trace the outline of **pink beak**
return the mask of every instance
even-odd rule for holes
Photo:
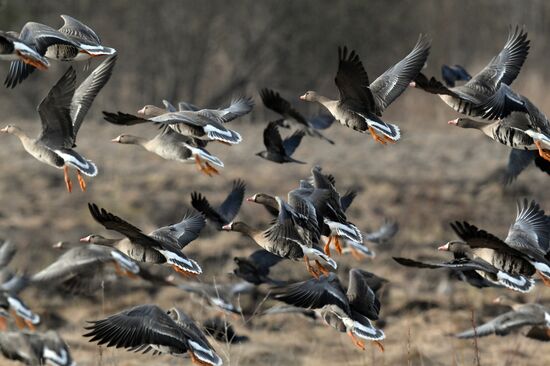
[[[301,100],[306,100],[306,95],[305,94],[299,97]]]
[[[79,240],[80,242],[84,242],[89,243],[90,241],[90,236],[86,236],[88,237],[84,237]]]
[[[120,142],[120,136],[117,137],[111,140],[111,142],[118,143]]]
[[[140,115],[145,115],[145,107],[141,108],[143,109],[138,110],[137,114]]]
[[[438,248],[439,251],[448,251],[449,249],[449,245],[448,243],[439,247]]]
[[[453,120],[448,121],[449,126],[450,125],[455,125],[455,127],[458,123],[458,118]]]
[[[0,132],[5,133],[9,132],[8,131],[8,127],[7,126],[3,128],[0,130]]]
[[[409,84],[410,87],[416,87],[416,82],[415,81],[411,81]]]
[[[231,231],[232,229],[232,223],[222,226],[222,230],[224,230]]]
[[[255,202],[255,196],[250,197],[246,198],[246,201],[249,202]]]

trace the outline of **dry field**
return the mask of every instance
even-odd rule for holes
[[[200,189],[214,204],[224,198],[233,178],[245,179],[250,194],[261,191],[284,195],[317,163],[336,176],[338,190],[357,187],[361,192],[349,212],[349,218],[364,230],[375,229],[387,217],[399,220],[400,232],[388,246],[374,247],[376,258],[359,262],[351,257],[338,258],[340,275],[345,276],[351,266],[364,268],[390,280],[383,297],[381,317],[386,335],[384,354],[370,345],[364,353],[355,348],[346,335],[298,315],[229,319],[240,334],[250,336],[250,342],[230,346],[214,341],[214,346],[230,365],[475,365],[475,347],[472,341],[454,339],[447,334],[470,327],[473,308],[476,320],[486,319],[504,309],[490,305],[492,299],[507,290],[479,290],[449,279],[445,271],[414,270],[399,266],[390,258],[395,255],[413,257],[443,256],[436,252],[437,245],[454,238],[449,221],[466,219],[498,235],[505,235],[514,216],[516,200],[523,197],[535,198],[549,211],[548,176],[530,167],[511,188],[503,189],[498,182],[485,182],[488,175],[506,163],[508,150],[471,131],[458,130],[445,124],[455,114],[439,106],[440,101],[417,91],[409,91],[388,110],[385,120],[401,123],[404,137],[397,145],[382,147],[368,137],[336,125],[326,133],[337,142],[333,147],[319,140],[306,139],[295,156],[311,165],[278,165],[264,161],[253,155],[262,149],[261,135],[265,120],[261,105],[250,120],[234,123],[233,127],[243,133],[244,143],[230,148],[224,145],[212,146],[211,151],[221,157],[226,165],[219,176],[211,178],[199,175],[194,167],[161,160],[134,146],[123,146],[109,143],[123,130],[99,121],[98,110],[114,108],[108,105],[96,105],[80,134],[79,151],[99,165],[100,176],[88,181],[89,192],[66,193],[61,171],[41,165],[24,152],[15,137],[0,136],[0,235],[16,242],[20,249],[13,264],[32,273],[47,265],[60,253],[50,245],[62,240],[77,246],[79,238],[92,232],[105,233],[88,214],[86,202],[95,202],[148,231],[160,225],[176,222],[189,205],[190,192]],[[45,320],[42,330],[54,321],[47,313],[54,312],[64,319],[57,329],[70,345],[74,359],[81,365],[177,365],[183,361],[167,356],[154,357],[110,349],[101,349],[83,339],[85,321],[99,318],[137,304],[154,303],[164,307],[181,306],[199,321],[217,314],[216,310],[205,307],[188,294],[173,288],[165,288],[151,295],[147,284],[123,278],[117,288],[107,288],[90,299],[46,295],[43,291],[28,289],[21,295]],[[236,233],[218,233],[210,229],[186,249],[186,253],[202,264],[205,271],[199,281],[231,281],[232,257],[250,253],[257,248],[254,243]],[[515,334],[504,338],[487,337],[478,341],[480,365],[550,365],[548,345]],[[301,279],[308,276],[301,263],[281,263],[274,271],[274,277]],[[261,207],[244,203],[239,218],[261,226],[270,218]],[[530,294],[520,298],[526,302],[549,298],[547,289],[539,286]],[[31,134],[39,130],[39,121],[6,120],[2,122],[18,123]],[[149,135],[155,132],[153,128],[133,128],[131,133]],[[0,365],[13,364],[0,358]]]

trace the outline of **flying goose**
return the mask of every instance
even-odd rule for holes
[[[33,45],[21,40],[16,32],[6,32],[0,31],[0,60],[7,61],[15,61],[19,60],[41,70],[47,69],[50,65],[47,59],[41,55],[35,50]]]
[[[455,87],[456,81],[468,81],[471,79],[471,75],[467,71],[465,68],[457,64],[453,66],[442,65],[441,70],[442,77],[448,87]]]
[[[277,122],[270,122],[263,131],[263,140],[266,150],[260,152],[256,154],[266,160],[281,164],[286,163],[293,163],[306,164],[303,162],[295,159],[291,157],[300,143],[305,134],[306,133],[302,130],[295,131],[294,133],[283,140],[279,132]]]
[[[276,121],[277,125],[287,128],[293,126],[298,129],[302,130],[309,136],[318,138],[333,144],[335,143],[323,135],[319,130],[325,129],[331,126],[334,120],[333,115],[321,114],[310,119],[308,119],[295,109],[286,99],[282,98],[278,92],[265,88],[260,91],[260,95],[265,106],[270,109],[279,114],[284,118]]]
[[[305,238],[303,233],[300,233],[297,227],[291,207],[287,204],[283,202],[281,198],[275,197],[280,208],[278,217],[268,229],[262,230],[256,229],[243,222],[233,222],[222,227],[223,230],[239,232],[250,237],[260,246],[271,253],[283,258],[285,258],[295,261],[304,260],[307,269],[310,274],[315,277],[319,277],[319,272],[310,265],[310,259],[314,260],[320,272],[324,273],[328,273],[328,271],[321,262],[325,263],[335,269],[337,268],[336,262],[322,252],[315,244],[313,240],[308,242]]]
[[[16,295],[7,291],[2,290],[0,293],[0,330],[4,330],[7,329],[7,319],[10,314],[12,315],[18,328],[22,329],[27,327],[31,330],[34,330],[36,325],[40,323],[40,316],[36,314]]]
[[[89,332],[83,335],[90,338],[89,342],[96,342],[107,347],[125,348],[130,351],[147,353],[152,350],[154,355],[159,354],[168,354],[175,357],[184,357],[188,353],[194,363],[200,365],[220,365],[224,363],[207,340],[203,333],[185,313],[179,309],[173,308],[166,312],[156,305],[141,305],[125,310],[101,320],[92,321],[84,328]]]
[[[139,146],[152,153],[164,159],[187,163],[195,163],[200,171],[207,175],[219,174],[218,170],[211,165],[212,164],[220,167],[224,166],[223,162],[218,158],[210,153],[204,148],[197,144],[195,139],[184,136],[178,133],[166,126],[153,138],[149,140],[145,138],[128,134],[122,134],[111,141],[121,144],[131,144]]]
[[[73,17],[66,15],[60,15],[64,22],[63,26],[59,28],[59,32],[63,33],[74,42],[77,44],[80,49],[79,53],[75,56],[74,60],[76,61],[89,59],[90,58],[99,56],[112,55],[116,53],[115,49],[108,47],[102,45],[99,36],[89,27]]]
[[[217,208],[213,208],[205,196],[199,192],[195,191],[191,193],[191,206],[200,212],[220,230],[222,226],[228,224],[237,216],[243,201],[246,189],[246,185],[244,181],[240,179],[233,180],[233,182],[231,191],[223,202]]]
[[[371,84],[360,59],[354,50],[348,53],[348,49],[344,47],[338,49],[339,59],[339,65],[335,80],[336,85],[339,90],[340,100],[332,100],[313,91],[309,91],[300,97],[303,100],[320,103],[343,125],[363,133],[369,132],[375,140],[383,144],[390,142],[395,142],[400,139],[400,130],[396,125],[384,122],[380,118],[384,110],[400,95],[404,92],[409,84],[418,74],[426,62],[430,48],[430,42],[426,36],[421,35],[412,51],[402,60],[387,70]]]
[[[9,125],[0,130],[0,132],[12,134],[18,137],[27,152],[41,162],[63,170],[67,191],[72,192],[72,183],[68,174],[69,166],[77,169],[77,176],[81,190],[86,191],[86,184],[81,175],[93,176],[97,175],[98,171],[94,163],[88,160],[74,150],[77,134],[94,99],[110,78],[116,59],[116,54],[103,61],[76,89],[76,71],[70,67],[39,105],[38,110],[42,124],[42,133],[35,139],[30,138],[17,126]]]
[[[518,26],[510,29],[505,45],[498,55],[493,58],[486,67],[473,77],[464,85],[448,88],[434,78],[429,79],[420,72],[411,84],[411,86],[417,87],[427,92],[439,95],[444,102],[456,111],[460,113],[475,117],[486,114],[482,107],[498,90],[502,84],[510,85],[518,75],[523,64],[528,54],[529,48],[529,41],[527,38],[527,32],[522,28]],[[504,115],[493,115],[493,117],[501,117]]]
[[[202,323],[202,327],[207,334],[218,341],[222,342],[226,344],[230,344],[243,343],[248,341],[250,339],[246,336],[238,335],[232,325],[227,320],[217,316],[212,318],[207,319]]]
[[[202,269],[195,261],[185,256],[181,251],[184,247],[197,238],[205,223],[203,216],[197,213],[187,213],[179,223],[157,229],[148,234],[144,234],[140,229],[92,203],[88,203],[88,207],[93,218],[107,229],[116,231],[125,236],[125,239],[108,239],[96,234],[93,234],[81,239],[81,241],[96,244],[113,246],[134,260],[149,263],[167,263],[177,272],[183,275],[197,275],[202,273]]]
[[[178,284],[178,289],[179,288],[187,292],[195,294],[206,301],[209,305],[227,313],[240,315],[243,314],[243,310],[240,305],[239,300],[240,295],[250,294],[256,291],[256,286],[248,282],[242,281],[231,283],[218,283],[194,282],[188,281],[183,283]]]
[[[103,112],[106,120],[114,124],[121,125],[133,125],[143,123],[155,123],[166,124],[175,131],[183,135],[207,141],[218,141],[230,144],[239,144],[242,140],[240,134],[235,131],[226,128],[223,124],[250,112],[253,107],[253,103],[250,98],[242,97],[232,100],[230,107],[223,109],[202,109],[198,111],[189,110],[181,111],[168,112],[164,109],[153,105],[146,105],[138,111],[137,116],[120,112],[116,113]]]
[[[12,332],[0,332],[0,352],[5,358],[16,361],[20,361],[28,365],[76,366],[76,364],[72,359],[69,348],[65,342],[57,332],[51,330],[44,333]]]
[[[350,269],[349,274],[349,281],[346,293],[336,274],[332,273],[319,278],[276,287],[273,288],[273,297],[288,304],[308,309],[313,309],[325,323],[341,332],[346,332],[352,339],[354,344],[361,349],[365,350],[365,343],[358,338],[373,341],[379,341],[385,338],[384,332],[372,325],[371,320],[377,320],[381,305],[375,293],[369,286],[365,276],[368,272],[358,269]],[[379,346],[383,349],[382,345],[377,342]]]
[[[113,264],[117,274],[133,277],[140,274],[140,267],[135,261],[120,251],[112,247],[92,244],[74,247],[64,253],[55,261],[42,270],[35,274],[30,279],[31,283],[37,286],[60,286],[72,289],[93,283],[93,279],[97,276],[104,266],[108,264]]]
[[[549,340],[550,334],[550,310],[540,304],[534,303],[522,304],[508,301],[507,298],[500,296],[492,302],[508,305],[513,309],[498,316],[483,324],[479,325],[472,329],[456,334],[455,337],[465,339],[487,336],[493,334],[500,336],[504,336],[516,330],[527,326],[531,326],[531,330],[525,335],[531,338],[531,333],[539,327],[545,330],[546,336],[545,340]]]
[[[236,276],[250,283],[257,285],[265,283],[275,284],[278,282],[269,277],[270,268],[280,262],[282,258],[263,249],[260,249],[255,251],[247,257],[234,257],[234,261],[236,265],[233,272]]]

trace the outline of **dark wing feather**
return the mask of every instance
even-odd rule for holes
[[[486,323],[483,324],[475,328],[455,335],[458,338],[466,338],[481,337],[493,334],[501,336],[507,335],[512,331],[526,325],[532,325],[534,320],[533,316],[530,313],[511,311],[500,315]]]
[[[179,223],[159,228],[150,233],[149,236],[163,243],[182,249],[188,244],[197,238],[205,225],[205,220],[202,214],[195,212],[187,212]]]
[[[309,119],[309,123],[313,128],[318,129],[326,129],[330,127],[333,123],[335,119],[331,114],[321,114]]]
[[[338,51],[339,57],[339,66],[335,79],[335,83],[339,90],[340,94],[340,103],[348,106],[351,110],[362,111],[366,110],[374,111],[376,106],[373,94],[369,88],[369,79],[360,59],[354,50],[348,53],[347,47],[339,47]]]
[[[517,256],[523,257],[523,254],[515,249],[508,246],[505,242],[493,235],[472,225],[465,221],[461,222],[450,223],[452,228],[458,236],[468,244],[472,248],[487,248]]]
[[[258,269],[267,269],[275,265],[280,262],[282,258],[264,249],[259,249],[252,253],[248,258]]]
[[[217,210],[227,223],[231,222],[237,215],[243,202],[246,188],[246,185],[244,181],[240,179],[238,179],[233,182],[233,186],[231,191],[227,197]]]
[[[535,159],[538,154],[536,151],[526,150],[512,149],[510,153],[508,163],[502,179],[504,184],[507,185],[511,184]]]
[[[340,204],[344,212],[347,211],[347,210],[357,196],[357,191],[353,190],[348,190],[345,194],[340,197]]]
[[[93,218],[107,229],[116,231],[125,236],[134,243],[151,246],[159,246],[158,242],[146,235],[138,228],[102,208],[100,209],[95,203],[89,203],[88,206],[90,212]]]
[[[369,286],[361,270],[357,269],[351,269],[349,272],[349,280],[347,292],[347,296],[351,308],[355,311],[365,316],[371,320],[377,320],[381,305],[374,292]]]
[[[15,255],[17,251],[17,249],[14,243],[10,241],[6,240],[5,239],[0,247],[0,270],[5,269],[6,266],[10,263],[12,259]]]
[[[191,205],[198,211],[205,215],[206,218],[216,223],[220,226],[230,223],[223,217],[214,209],[212,207],[208,201],[205,196],[198,192],[192,192],[191,197]]]
[[[430,50],[430,42],[427,36],[421,34],[414,48],[407,56],[381,75],[369,86],[374,98],[376,105],[376,114],[380,116],[385,109],[400,95],[407,89],[411,81],[415,79],[418,74],[425,64]]]
[[[151,121],[147,119],[122,112],[114,113],[103,111],[104,119],[109,122],[116,125],[123,125],[128,126],[145,123],[151,123]]]
[[[480,259],[473,260],[468,258],[453,259],[452,261],[439,263],[431,262],[427,262],[417,261],[412,259],[399,257],[392,257],[396,262],[404,266],[410,267],[423,268],[433,269],[442,268],[449,268],[458,270],[462,271],[475,270],[479,270],[484,271],[490,273],[496,273],[499,271],[497,269],[488,263]]]
[[[71,101],[75,92],[76,74],[75,70],[71,66],[67,71],[54,86],[42,101],[38,107],[38,111],[42,122],[42,132],[38,139],[41,143],[54,148],[70,148],[74,147],[75,136],[71,116]]]
[[[517,209],[517,215],[515,221],[511,226],[507,237],[504,241],[511,247],[534,258],[539,258],[544,257],[549,250],[550,230],[550,221],[538,204],[534,200],[529,202],[525,198],[522,202],[518,202]]]
[[[286,155],[282,139],[277,126],[277,122],[270,122],[265,129],[263,133],[264,144],[267,150],[268,151],[276,153],[283,156]]]
[[[371,232],[364,235],[364,239],[367,241],[379,244],[381,244],[389,240],[395,236],[399,230],[399,226],[397,221],[386,220],[376,231]]]
[[[64,22],[64,25],[58,31],[72,37],[74,37],[92,44],[99,45],[102,43],[98,35],[89,27],[83,23],[72,17],[67,15],[60,15]]]
[[[299,145],[302,139],[305,135],[305,134],[304,130],[300,130],[296,131],[290,136],[284,139],[283,143],[283,147],[285,151],[287,156],[291,156]]]
[[[309,125],[307,121],[304,116],[294,109],[290,103],[286,99],[282,98],[278,92],[265,88],[260,91],[260,95],[265,106],[270,109],[278,113],[286,118],[291,118],[300,124],[305,126]]]

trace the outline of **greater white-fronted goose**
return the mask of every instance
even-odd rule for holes
[[[442,77],[448,87],[455,87],[457,81],[469,81],[471,78],[471,76],[465,68],[461,65],[455,64],[454,66],[442,65],[441,70]]]
[[[292,209],[278,197],[275,198],[279,206],[279,213],[277,218],[270,227],[265,230],[256,229],[243,222],[233,222],[221,228],[230,231],[236,231],[248,236],[264,249],[280,257],[296,261],[304,260],[308,272],[315,277],[319,277],[319,272],[311,266],[309,260],[314,260],[320,272],[328,274],[328,270],[324,267],[322,263],[327,264],[336,270],[337,263],[315,246],[314,240],[307,241],[306,236],[297,229],[295,217],[291,212]]]
[[[498,55],[493,58],[486,67],[473,77],[464,85],[448,88],[434,78],[429,79],[420,72],[411,85],[422,89],[427,92],[439,95],[444,102],[456,111],[460,113],[476,117],[485,114],[481,107],[486,103],[488,98],[492,97],[497,91],[502,84],[511,85],[519,73],[522,66],[528,54],[529,48],[529,42],[526,31],[520,27],[516,27],[510,29],[505,45]],[[502,117],[496,115],[493,117]]]
[[[302,130],[295,131],[294,133],[283,140],[279,132],[277,122],[273,121],[268,124],[264,130],[263,135],[263,140],[266,150],[260,152],[256,154],[264,159],[281,164],[286,163],[293,163],[306,164],[303,162],[295,159],[291,157],[300,143],[305,134],[306,133]]]
[[[108,264],[113,264],[117,274],[132,277],[140,274],[140,268],[138,263],[114,247],[92,244],[74,247],[61,255],[58,259],[42,270],[32,276],[30,280],[32,284],[41,287],[61,287],[73,292],[82,289],[81,294],[85,291],[93,290],[94,279],[98,277],[104,266]]]
[[[46,58],[41,55],[35,50],[33,45],[25,42],[19,38],[17,33],[13,32],[6,32],[0,31],[0,60],[7,61],[15,61],[19,60],[26,64],[31,65],[41,70],[47,69],[50,65]]]
[[[218,341],[222,342],[226,344],[230,344],[243,343],[248,341],[250,339],[246,336],[242,336],[237,334],[231,323],[228,322],[227,319],[223,319],[218,316],[211,318],[207,319],[202,323],[202,327],[207,334]]]
[[[0,351],[4,357],[10,360],[19,361],[24,363],[29,366],[40,365],[67,366],[75,366],[76,364],[72,359],[69,348],[66,343],[56,331],[48,331],[44,333],[12,332],[0,332]]]
[[[250,294],[257,290],[254,284],[243,281],[231,283],[223,283],[187,282],[178,284],[178,288],[197,295],[202,299],[206,300],[207,304],[226,313],[241,315],[243,314],[243,310],[240,305],[239,301],[239,297],[245,294]]]
[[[159,156],[164,159],[187,163],[195,163],[200,171],[207,175],[219,174],[218,170],[211,165],[212,164],[220,167],[224,166],[223,162],[217,157],[208,152],[206,149],[196,144],[194,139],[181,135],[170,128],[166,126],[156,136],[151,139],[147,139],[142,137],[128,134],[122,134],[111,141],[121,144],[130,144],[140,146],[150,152]]]
[[[550,249],[550,219],[535,201],[524,201],[518,203],[516,220],[510,227],[508,235],[504,241],[493,235],[466,222],[451,224],[454,230],[465,243],[450,243],[439,248],[441,250],[462,250],[465,245],[469,247],[474,255],[485,260],[506,273],[523,275],[529,277],[538,272],[545,285],[550,286],[550,261],[545,258]]]
[[[4,127],[0,132],[16,135],[20,140],[25,150],[31,155],[43,163],[64,170],[65,183],[68,191],[72,192],[72,183],[68,174],[69,165],[77,170],[77,176],[81,190],[86,191],[86,184],[80,173],[90,176],[97,176],[98,170],[94,163],[88,160],[74,150],[77,134],[94,99],[110,78],[116,59],[116,55],[108,58],[102,63],[76,88],[76,72],[71,66],[39,105],[38,110],[42,124],[42,133],[35,139],[30,138],[18,127],[11,125]]]
[[[125,239],[109,239],[93,234],[81,239],[81,241],[95,244],[115,246],[119,250],[131,258],[137,261],[152,263],[167,263],[177,272],[183,275],[198,275],[203,272],[197,262],[185,256],[181,250],[192,241],[197,238],[205,224],[204,217],[197,213],[187,213],[179,223],[157,229],[148,234],[144,234],[140,229],[92,203],[88,203],[88,207],[93,218],[107,229],[116,231],[125,236]]]
[[[77,44],[80,50],[78,54],[74,57],[74,61],[86,60],[93,57],[102,56],[107,56],[115,54],[117,50],[102,45],[99,36],[89,27],[73,17],[66,15],[60,15],[64,22],[63,26],[58,30],[64,34]]]
[[[540,340],[550,340],[550,310],[542,305],[535,303],[522,304],[509,301],[507,298],[501,296],[493,302],[511,306],[512,310],[497,316],[489,321],[474,328],[454,335],[458,338],[467,339],[488,336],[492,334],[500,336],[505,336],[517,330],[526,326],[531,326],[530,331],[526,335],[528,338],[532,332],[537,333],[538,328],[543,328],[546,334],[546,339],[540,339],[540,336],[533,337]]]
[[[234,261],[237,267],[232,271],[236,276],[246,281],[255,285],[259,285],[266,283],[275,284],[279,282],[270,278],[269,276],[270,268],[280,262],[282,258],[263,249],[260,249],[255,251],[247,257],[234,257]]]
[[[140,305],[110,316],[104,319],[90,322],[92,324],[84,328],[89,331],[83,337],[90,337],[90,342],[96,342],[107,347],[126,348],[127,350],[147,353],[152,350],[154,355],[159,354],[168,354],[175,357],[183,357],[188,353],[194,363],[200,365],[220,365],[224,363],[209,343],[200,329],[179,309],[171,309],[166,312],[156,305]]]
[[[151,105],[147,105],[138,111],[138,116],[133,115],[120,112],[116,113],[104,112],[105,119],[113,124],[122,125],[133,125],[143,123],[155,123],[166,124],[175,131],[183,135],[193,137],[201,140],[212,141],[220,141],[229,144],[239,144],[242,140],[240,134],[225,127],[224,123],[228,122],[250,112],[253,106],[251,98],[241,97],[232,101],[230,106],[224,109],[202,109],[198,111],[189,110],[173,112],[168,112],[164,109]]]
[[[352,268],[349,272],[349,281],[346,293],[336,274],[331,273],[327,276],[322,276],[318,279],[312,279],[287,285],[274,287],[273,292],[274,298],[292,305],[309,309],[314,309],[327,324],[341,332],[346,332],[352,339],[355,345],[363,350],[365,349],[365,343],[357,338],[373,341],[379,341],[385,338],[384,332],[372,325],[371,320],[377,320],[381,305],[374,292],[369,286],[364,276],[364,271]],[[383,349],[382,345],[377,342],[379,346]]]
[[[339,65],[335,80],[340,93],[340,100],[332,100],[313,91],[309,91],[300,97],[303,100],[320,103],[343,125],[363,133],[369,132],[375,140],[383,144],[390,142],[395,142],[400,139],[400,131],[397,125],[384,122],[379,118],[387,107],[400,95],[406,90],[408,85],[418,74],[426,62],[430,48],[430,42],[426,36],[421,35],[412,51],[402,60],[390,68],[381,75],[371,84],[360,59],[354,50],[348,53],[347,47],[339,48]]]
[[[191,206],[200,212],[220,230],[225,225],[231,222],[237,215],[241,207],[244,197],[246,189],[246,185],[244,181],[240,179],[233,180],[232,188],[225,200],[217,208],[213,208],[205,196],[199,192],[195,191],[191,193]]]
[[[40,316],[36,314],[16,295],[7,291],[0,291],[0,330],[7,330],[7,319],[10,314],[12,315],[18,328],[22,329],[26,327],[34,331],[36,325],[40,324]]]
[[[294,127],[304,131],[309,136],[318,138],[333,144],[335,143],[323,135],[319,130],[325,129],[331,126],[334,120],[333,115],[321,114],[310,119],[308,119],[295,109],[286,99],[282,98],[278,92],[265,88],[260,91],[260,95],[265,106],[279,114],[284,118],[276,121],[277,125],[287,128]]]
[[[15,32],[9,32],[10,35],[16,37],[24,43],[33,47],[34,50],[43,58],[65,61],[70,61],[78,55],[79,49],[76,43],[64,34],[48,26],[34,22],[28,22],[23,27],[19,33]],[[4,85],[9,88],[13,88],[18,84],[25,80],[36,68],[43,69],[41,63],[37,62],[33,62],[28,58],[21,60],[15,60],[11,62],[10,67]]]

